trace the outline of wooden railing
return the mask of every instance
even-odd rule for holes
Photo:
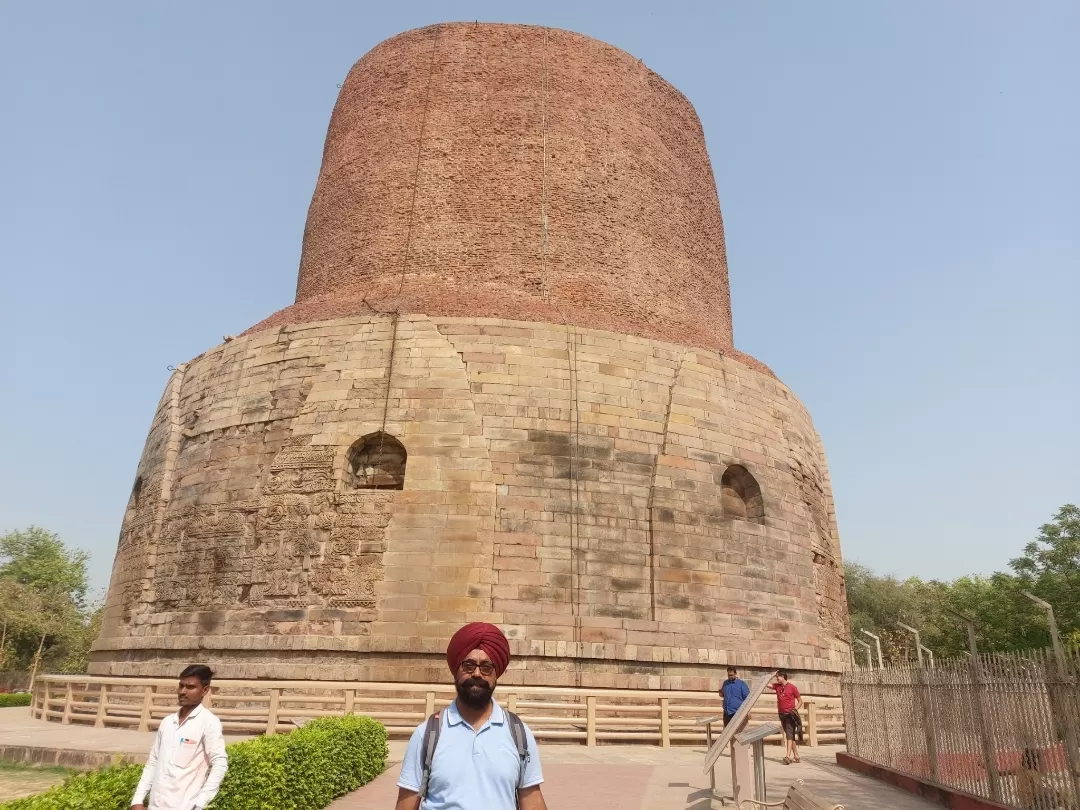
[[[519,714],[540,740],[581,742],[592,747],[600,743],[631,742],[669,746],[675,744],[704,744],[707,729],[694,722],[704,716],[721,714],[722,704],[718,694],[698,692],[503,686],[496,693],[501,705]],[[226,731],[254,734],[287,731],[302,719],[358,713],[370,716],[384,724],[393,738],[407,737],[424,718],[454,699],[453,685],[348,682],[215,680],[204,703],[220,718]],[[176,680],[168,679],[43,675],[35,681],[31,715],[38,719],[149,731],[176,708]],[[808,745],[844,742],[843,710],[840,698],[804,696],[803,717]],[[776,720],[775,701],[767,695],[754,706],[750,725]]]

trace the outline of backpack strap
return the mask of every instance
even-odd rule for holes
[[[418,791],[419,798],[423,801],[427,795],[434,756],[442,728],[441,712],[436,712],[427,719],[423,736],[420,753],[422,768],[421,782]]]
[[[519,790],[524,780],[526,767],[531,757],[528,747],[528,741],[523,721],[514,713],[504,709],[510,732],[518,752],[520,762],[517,786]]]

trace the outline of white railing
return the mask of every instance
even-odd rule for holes
[[[593,746],[599,743],[630,742],[669,746],[673,744],[704,744],[707,729],[696,721],[704,716],[721,714],[722,704],[718,694],[686,691],[591,689],[500,685],[496,694],[501,704],[520,715],[540,740],[571,741]],[[294,728],[297,720],[354,713],[367,715],[384,724],[392,737],[406,737],[423,719],[454,698],[453,685],[312,681],[215,680],[205,702],[221,720],[226,731],[254,734],[272,734]],[[35,719],[149,731],[176,708],[175,679],[42,675],[35,681],[31,712]],[[803,717],[808,745],[844,742],[843,708],[839,697],[804,696]],[[776,719],[775,702],[767,695],[753,708],[751,727]]]

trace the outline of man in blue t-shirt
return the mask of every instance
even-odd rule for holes
[[[735,667],[729,666],[727,670],[727,678],[721,685],[720,693],[723,699],[724,726],[728,725],[735,714],[749,695],[749,688],[745,681],[739,678]]]
[[[445,656],[456,685],[457,699],[420,725],[411,736],[401,768],[398,797],[394,810],[548,810],[540,789],[543,777],[534,735],[517,716],[499,706],[492,698],[499,677],[505,672],[510,660],[509,642],[498,626],[476,621],[460,629],[451,639]]]

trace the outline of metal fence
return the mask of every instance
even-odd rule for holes
[[[1049,650],[1018,653],[988,653],[940,661],[927,668],[912,663],[875,670],[858,668],[842,675],[842,695],[849,753],[878,764],[1025,810],[1055,810],[1080,807],[1080,686],[1080,651],[1054,653]]]

